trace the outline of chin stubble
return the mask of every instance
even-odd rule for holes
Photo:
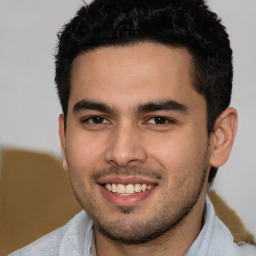
[[[123,219],[117,222],[115,221],[109,222],[103,218],[99,218],[94,221],[94,226],[100,233],[109,238],[115,241],[125,244],[132,244],[137,245],[145,243],[153,240],[159,237],[168,232],[171,237],[177,227],[182,224],[194,206],[197,202],[202,190],[205,180],[208,167],[207,168],[204,161],[204,167],[202,175],[201,175],[199,184],[191,190],[194,193],[188,195],[184,194],[182,198],[180,198],[179,202],[183,202],[179,205],[177,204],[175,207],[180,210],[177,213],[170,217],[170,209],[168,209],[168,205],[164,208],[160,214],[146,221],[136,222],[136,219],[133,224],[131,220],[126,221],[135,209],[135,207],[116,207],[123,215]],[[148,171],[144,170],[140,172],[150,173]],[[157,173],[157,171],[151,171],[151,173]],[[126,231],[121,230],[125,229]],[[169,232],[172,230],[173,232]]]

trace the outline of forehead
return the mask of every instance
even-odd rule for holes
[[[191,100],[192,94],[199,97],[199,95],[193,87],[192,70],[192,58],[186,49],[169,47],[162,44],[145,42],[132,45],[122,46],[101,47],[91,51],[80,54],[75,60],[73,64],[71,76],[71,84],[70,103],[74,104],[78,101],[84,98],[95,99],[113,104],[123,102],[134,104],[140,102],[144,102],[169,98],[175,98],[175,100]]]

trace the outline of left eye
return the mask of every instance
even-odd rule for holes
[[[148,123],[153,124],[162,125],[172,123],[174,123],[174,121],[164,117],[156,116],[158,117],[153,117],[148,120]]]
[[[95,125],[99,124],[103,124],[108,123],[108,119],[107,121],[104,117],[98,116],[93,116],[88,118],[87,117],[84,121],[83,119],[83,123],[86,123],[97,124]]]

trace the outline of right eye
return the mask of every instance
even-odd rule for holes
[[[88,117],[82,120],[82,123],[85,123],[97,125],[106,124],[110,122],[105,118],[101,116],[90,116],[92,117]]]

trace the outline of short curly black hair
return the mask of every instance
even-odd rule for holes
[[[152,42],[161,43],[168,46],[180,48],[186,48],[192,56],[193,64],[193,85],[196,91],[205,97],[207,106],[207,129],[209,134],[213,131],[214,125],[217,117],[229,106],[231,97],[233,72],[232,59],[232,52],[228,35],[225,28],[216,14],[211,11],[203,0],[100,0],[95,0],[90,4],[82,7],[71,21],[65,25],[58,35],[59,39],[58,51],[56,55],[56,73],[55,80],[65,120],[67,115],[69,95],[70,93],[70,80],[72,69],[72,64],[75,58],[81,53],[92,50],[98,47],[114,45],[126,45],[138,42]],[[218,169],[212,167],[210,173],[209,182],[212,182]]]

